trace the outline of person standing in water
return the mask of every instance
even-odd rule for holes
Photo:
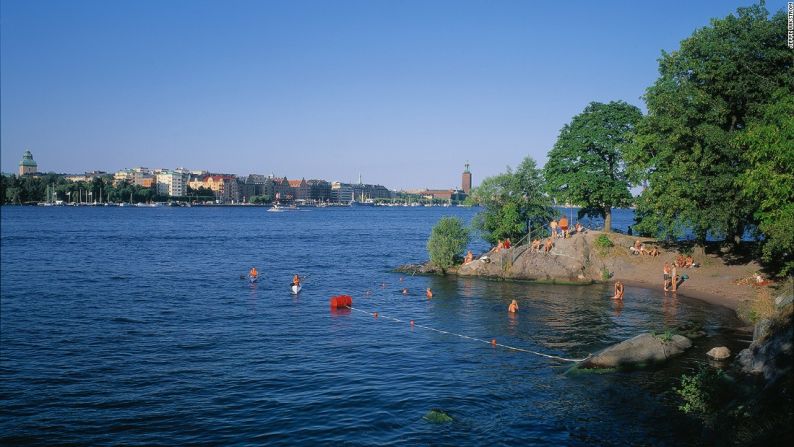
[[[517,302],[514,298],[508,308],[508,312],[513,313],[517,313],[519,309]]]
[[[618,300],[622,300],[624,295],[624,286],[622,282],[617,280],[614,286],[614,295],[611,299]]]
[[[427,288],[426,291],[426,295],[428,299],[429,299],[433,297],[433,293],[431,289],[429,288]]]

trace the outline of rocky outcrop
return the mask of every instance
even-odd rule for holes
[[[758,322],[755,328],[753,341],[748,348],[741,351],[737,356],[736,365],[743,372],[749,374],[763,375],[768,386],[773,386],[782,378],[790,376],[794,373],[794,323],[791,318],[794,313],[792,302],[792,293],[779,296],[775,301],[778,313],[771,319],[765,319]]]
[[[641,367],[649,364],[660,363],[683,353],[692,346],[692,342],[687,338],[681,335],[663,336],[648,333],[644,333],[609,347],[581,362],[578,366],[582,368],[628,368]]]

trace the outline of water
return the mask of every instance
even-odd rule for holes
[[[634,444],[667,445],[698,441],[698,428],[678,414],[672,388],[679,374],[692,369],[714,343],[732,340],[728,328],[737,325],[730,311],[681,297],[674,299],[649,290],[627,287],[624,307],[616,309],[608,286],[553,286],[528,283],[399,275],[390,271],[395,265],[425,260],[425,243],[433,224],[443,215],[457,215],[469,221],[477,209],[433,208],[316,209],[272,214],[261,208],[61,208],[3,207],[2,212],[2,280],[0,284],[0,443],[107,444],[265,443],[275,445],[342,443],[352,445]],[[566,374],[569,364],[401,324],[359,313],[330,313],[329,296],[350,293],[357,308],[444,330],[565,357],[580,357],[645,330],[660,329],[691,319],[702,323],[714,338],[662,369],[608,374]],[[422,419],[431,408],[442,408],[455,419],[452,423],[436,425]],[[294,273],[308,276],[299,297],[289,294],[289,283]],[[254,264],[264,279],[253,286],[240,278]],[[518,315],[510,318],[505,309],[512,298],[522,307]],[[616,226],[631,224],[630,212],[617,213]],[[436,292],[432,301],[422,295],[427,286]],[[487,248],[481,243],[472,243],[475,250]]]

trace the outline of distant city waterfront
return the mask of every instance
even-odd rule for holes
[[[4,203],[13,204],[71,205],[138,204],[142,205],[171,204],[294,204],[306,206],[374,205],[413,206],[463,204],[472,188],[472,176],[467,163],[462,174],[460,187],[447,189],[420,189],[405,191],[390,190],[383,185],[363,183],[360,176],[358,183],[348,183],[318,179],[291,179],[274,175],[250,174],[246,176],[212,173],[205,170],[171,169],[138,167],[110,173],[97,171],[75,174],[40,173],[31,151],[25,151],[20,162],[17,175],[3,175],[0,197]]]

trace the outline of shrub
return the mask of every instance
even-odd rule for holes
[[[687,414],[692,414],[701,417],[709,417],[723,404],[726,399],[725,385],[724,383],[727,379],[725,373],[718,369],[712,368],[705,365],[701,365],[698,371],[692,375],[681,375],[680,388],[675,389],[676,393],[683,399],[683,404],[679,406],[679,410]]]
[[[594,241],[594,245],[598,248],[604,250],[614,246],[613,242],[604,234],[600,234]]]
[[[443,271],[447,268],[451,267],[455,262],[456,257],[461,256],[470,239],[470,233],[459,218],[451,217],[444,217],[433,227],[431,235],[427,243],[427,247],[431,262]]]

